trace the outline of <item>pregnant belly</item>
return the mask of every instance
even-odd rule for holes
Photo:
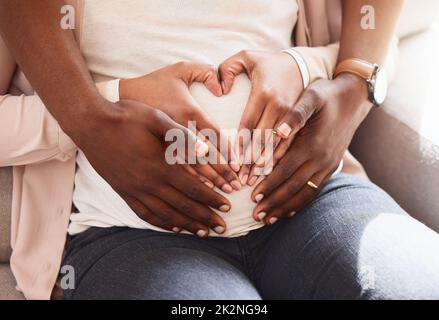
[[[122,226],[143,229],[152,229],[158,231],[166,231],[149,224],[139,218],[125,202],[93,168],[83,153],[79,151],[77,159],[78,168],[75,178],[75,188],[73,194],[73,201],[79,213],[71,215],[71,223],[69,227],[69,233],[73,235],[83,231],[89,227],[101,227]],[[227,95],[219,98],[212,95],[203,85],[195,84],[190,89],[194,97],[199,104],[222,129],[236,129],[238,125],[250,92],[250,82],[246,76],[238,76],[231,92]],[[210,236],[234,237],[242,235],[264,225],[255,221],[252,216],[252,211],[255,206],[250,197],[253,188],[246,186],[239,191],[235,191],[231,194],[225,194],[220,190],[215,190],[228,198],[231,204],[231,209],[228,213],[216,212],[226,221],[227,229],[224,234],[219,235],[211,231]]]
[[[202,84],[196,83],[191,86],[190,91],[194,98],[200,106],[220,128],[226,130],[237,129],[251,90],[251,85],[250,81],[246,75],[241,75],[236,78],[231,92],[227,95],[220,97],[216,97],[207,90]],[[216,191],[228,198],[232,206],[230,212],[225,214],[219,213],[224,219],[227,225],[227,229],[226,233],[220,236],[238,236],[263,225],[255,221],[252,216],[252,211],[256,204],[250,199],[253,187],[245,186],[239,191],[235,191],[231,194],[226,194],[216,188]]]

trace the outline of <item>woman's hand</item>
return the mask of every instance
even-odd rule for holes
[[[293,108],[277,123],[276,128],[282,125],[290,128],[290,134],[284,137],[273,155],[274,169],[272,173],[256,187],[252,194],[252,199],[258,203],[252,214],[257,221],[263,220],[267,224],[273,224],[280,218],[293,215],[307,205],[317,194],[326,181],[337,168],[356,130],[367,114],[372,106],[367,97],[366,82],[357,76],[345,73],[340,75],[335,80],[318,80],[310,85]]]
[[[216,68],[210,65],[188,62],[179,62],[138,78],[120,81],[120,99],[135,100],[154,107],[164,112],[181,125],[188,126],[189,121],[195,121],[197,131],[204,129],[214,129],[219,142],[211,144],[210,153],[215,153],[216,163],[209,165],[195,165],[194,167],[206,185],[213,187],[213,184],[227,193],[240,189],[241,185],[237,175],[227,163],[225,159],[233,158],[233,151],[227,138],[221,136],[219,128],[200,107],[189,92],[190,85],[195,82],[202,82],[215,96],[222,96],[222,91],[218,77]],[[229,146],[229,154],[222,154],[218,151],[221,144]],[[233,167],[237,172],[239,167]]]
[[[239,130],[244,129],[249,129],[252,134],[254,129],[262,129],[262,135],[258,137],[261,148],[260,152],[263,153],[265,138],[271,139],[271,137],[264,137],[264,129],[273,129],[275,125],[283,116],[286,112],[292,108],[303,90],[303,82],[299,68],[295,60],[289,55],[285,53],[271,53],[255,51],[242,51],[237,54],[229,58],[220,65],[219,68],[223,93],[226,94],[230,91],[233,85],[234,78],[245,71],[251,81],[252,88],[249,99],[240,122]],[[256,175],[249,176],[250,167],[248,164],[253,162],[257,159],[252,159],[251,141],[240,139],[237,145],[238,149],[237,153],[241,163],[247,164],[242,166],[239,175],[241,182],[253,185],[257,179]],[[274,145],[278,142],[274,140]]]

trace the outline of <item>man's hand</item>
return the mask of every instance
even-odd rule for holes
[[[203,146],[195,150],[186,151],[199,153],[200,149],[207,151],[207,147],[197,139],[195,134],[177,123],[164,113],[141,103],[130,101],[122,101],[117,104],[107,102],[106,113],[93,121],[93,128],[84,132],[82,136],[77,139],[79,146],[95,169],[129,205],[139,217],[156,226],[172,231],[177,232],[183,229],[203,237],[208,235],[210,228],[222,234],[227,226],[221,217],[211,210],[208,206],[226,212],[230,210],[230,204],[228,200],[205,185],[195,177],[187,172],[182,165],[170,165],[166,163],[164,138],[168,130],[176,128],[183,131],[187,140],[192,141],[188,145]],[[88,137],[87,132],[96,133]]]
[[[255,188],[252,194],[252,199],[258,203],[252,214],[257,222],[263,220],[266,224],[272,224],[282,217],[292,216],[307,205],[317,194],[326,181],[337,168],[356,130],[371,108],[371,104],[367,98],[366,82],[355,75],[347,74],[342,74],[333,80],[317,80],[306,89],[297,103],[277,124],[276,128],[286,123],[291,129],[290,134],[280,143],[273,156],[274,166],[273,172]],[[318,188],[307,185],[308,181],[312,181]]]
[[[220,135],[220,130],[217,126],[197,103],[190,93],[189,88],[192,83],[197,82],[203,83],[215,96],[222,96],[222,91],[218,77],[216,68],[210,65],[190,62],[179,62],[138,78],[121,80],[120,85],[120,95],[121,99],[135,100],[147,104],[164,112],[181,125],[188,126],[188,121],[195,121],[197,131],[204,129],[210,129],[214,130],[218,138],[217,142],[210,143],[210,160],[215,156],[217,163],[209,165],[195,165],[194,169],[203,176],[225,192],[230,193],[233,189],[238,190],[242,188],[237,175],[224,159],[234,159],[233,149],[227,138]],[[222,155],[219,151],[221,144],[228,146],[229,154]],[[238,166],[235,170],[240,170]]]
[[[245,72],[251,81],[252,87],[249,99],[240,122],[239,130],[247,128],[251,133],[255,129],[262,129],[262,135],[258,137],[261,150],[257,151],[263,156],[265,138],[264,133],[264,129],[273,129],[275,125],[283,116],[287,111],[291,109],[303,90],[303,83],[299,67],[294,59],[286,53],[272,53],[253,51],[242,51],[237,54],[229,58],[219,66],[219,71],[222,82],[223,93],[226,94],[230,91],[233,85],[234,78],[238,75]],[[238,157],[247,164],[258,160],[252,158],[253,150],[251,146],[251,141],[244,141],[241,138],[238,144]],[[250,169],[250,165],[243,165],[239,173],[239,176],[242,182],[252,185],[256,182],[258,176],[249,173]],[[274,145],[279,141],[273,141]]]

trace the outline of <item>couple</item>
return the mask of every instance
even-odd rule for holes
[[[59,11],[64,2],[0,1],[0,30],[11,55],[3,51],[0,143],[2,147],[0,166],[14,165],[13,250],[11,265],[19,286],[27,298],[49,298],[61,295],[66,299],[382,299],[439,298],[439,260],[433,253],[439,249],[439,236],[404,212],[387,194],[372,183],[347,172],[363,175],[361,168],[346,152],[353,134],[372,107],[365,79],[353,70],[336,63],[356,58],[382,65],[402,2],[371,0],[380,22],[380,30],[367,32],[360,29],[362,0],[336,1],[267,0],[219,1],[120,1],[116,0],[70,1],[77,13],[75,33],[59,29]],[[259,164],[167,165],[164,141],[167,131],[178,128],[197,148],[189,151],[205,155],[207,143],[182,126],[195,119],[198,129],[273,129],[276,146],[273,156],[274,170],[264,178],[255,174]],[[61,292],[56,285],[61,265],[71,265],[75,271],[75,288]],[[24,78],[20,70],[9,87],[16,60],[33,87]],[[5,95],[8,86],[13,93],[16,86],[28,96]],[[234,158],[241,159],[246,151],[240,148]],[[346,168],[337,173],[344,156]],[[217,150],[210,144],[209,153]]]

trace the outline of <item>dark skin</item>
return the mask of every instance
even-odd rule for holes
[[[233,189],[239,190],[241,186],[237,175],[229,165],[223,165],[226,163],[225,158],[229,155],[217,152],[219,143],[229,146],[229,150],[231,150],[230,145],[227,138],[223,138],[220,133],[220,128],[209,117],[197,103],[188,90],[192,83],[199,82],[203,84],[216,96],[221,96],[222,92],[217,73],[216,68],[210,65],[190,62],[181,62],[164,67],[149,74],[133,79],[125,79],[120,81],[120,95],[121,99],[128,99],[138,101],[147,104],[164,112],[178,123],[184,126],[188,126],[188,120],[195,121],[198,131],[206,128],[213,129],[219,139],[223,139],[211,144],[210,152],[211,156],[215,156],[216,162],[209,165],[196,165],[194,169],[200,176],[205,178],[206,185],[215,186],[227,193],[231,193]]]
[[[302,94],[300,99],[274,127],[278,128],[285,122],[292,128],[290,135],[282,140],[273,154],[274,171],[256,187],[252,194],[252,200],[259,202],[253,213],[255,220],[262,220],[267,224],[273,224],[280,218],[293,216],[315,198],[321,188],[336,169],[355,132],[370,110],[372,106],[367,97],[367,86],[365,80],[353,74],[343,73],[333,80],[319,80],[309,86]],[[386,57],[387,49],[394,31],[402,5],[400,0],[383,1],[375,0],[343,0],[343,24],[338,61],[354,57],[382,65]],[[365,5],[375,7],[376,29],[366,30],[361,29],[361,8]],[[313,182],[319,187],[315,189],[307,184],[308,180]]]
[[[59,29],[59,9],[62,1],[32,1],[18,0],[12,1],[0,0],[0,29],[11,51],[48,108],[59,122],[64,131],[69,135],[84,152],[97,170],[131,206],[137,214],[143,215],[134,198],[150,209],[155,208],[145,185],[151,174],[143,159],[150,151],[148,146],[125,144],[118,145],[115,141],[125,141],[127,132],[135,136],[159,131],[150,128],[146,120],[142,127],[145,132],[132,129],[133,124],[139,122],[138,115],[135,107],[128,104],[121,109],[120,105],[107,103],[97,93],[71,32]],[[334,169],[332,165],[340,149],[346,148],[362,117],[357,114],[358,110],[352,107],[354,111],[347,116],[342,116],[340,98],[347,90],[352,95],[364,95],[364,81],[362,91],[356,85],[352,88],[343,81],[338,79],[325,83],[321,80],[318,84],[330,87],[325,94],[315,95],[316,90],[309,88],[303,95],[309,103],[298,104],[286,115],[287,119],[295,119],[292,137],[301,130],[306,121],[310,120],[303,132],[315,130],[319,141],[311,141],[314,135],[305,133],[302,139],[310,140],[304,146],[316,142],[322,150],[314,148],[307,153],[308,159],[321,159],[319,166],[315,165],[306,170],[308,176],[319,178],[326,172],[331,173]],[[382,62],[402,1],[356,0],[343,1],[344,15],[344,25],[341,43],[340,58],[355,57],[378,63]],[[176,203],[179,192],[186,195],[186,200],[198,201],[206,211],[214,198],[216,209],[228,205],[227,200],[212,191],[207,199],[201,188],[187,194],[186,184],[177,191],[172,190],[160,199],[168,203]],[[375,31],[360,34],[358,17],[361,6],[367,4],[375,6],[380,27]],[[271,188],[260,190],[275,178],[263,180],[257,191],[266,193],[260,205],[272,198]],[[321,142],[328,136],[334,137],[330,128],[338,128],[344,125],[348,127],[345,131],[339,132],[341,139],[334,139],[327,144]],[[293,206],[287,203],[293,194],[276,199],[279,208],[287,213]],[[283,148],[285,157],[291,161],[290,153],[298,154],[301,150],[293,143],[290,148]],[[273,183],[278,187],[291,177],[287,174],[281,174]],[[161,180],[155,184],[155,188],[178,184]],[[138,190],[133,187],[130,178],[140,182],[136,187],[142,189],[142,198],[137,194]],[[116,122],[121,128],[114,133],[105,129]],[[311,197],[301,197],[300,208],[310,201]],[[333,160],[330,164],[325,156],[333,152]],[[287,173],[296,165],[288,161]],[[268,218],[274,216],[272,211],[267,213],[266,222],[271,223]],[[37,35],[45,34],[45,41],[40,41]],[[328,126],[319,119],[325,119],[334,126]],[[361,110],[364,101],[354,104]],[[187,205],[178,212],[184,216]],[[210,220],[204,226],[213,226]],[[301,183],[302,188],[306,183],[305,178]],[[178,124],[169,120],[174,127]],[[270,105],[270,101],[265,101],[265,105]],[[41,62],[35,65],[32,61]],[[328,151],[329,146],[335,149]],[[118,161],[107,161],[112,158]],[[273,173],[279,168],[280,162]],[[157,162],[157,166],[164,164]]]
[[[181,166],[169,166],[164,162],[163,139],[164,131],[173,128],[184,129],[169,117],[145,104],[123,101],[116,104],[108,102],[100,96],[96,89],[71,30],[62,30],[59,25],[60,19],[60,9],[64,2],[56,0],[37,1],[19,0],[0,0],[0,31],[10,51],[49,110],[58,121],[61,127],[84,153],[95,169],[119,194],[139,216],[152,224],[168,229],[184,229],[204,237],[208,235],[209,228],[226,227],[223,220],[208,207],[227,211],[231,208],[228,200],[208,187],[197,178],[189,173]],[[45,40],[41,42],[41,34],[45,34]],[[186,136],[190,138],[191,134],[185,130]],[[110,125],[113,129],[107,130]]]
[[[228,202],[225,198],[218,200],[217,194],[198,180],[198,178],[188,173],[183,166],[175,166],[167,164],[163,155],[166,147],[163,142],[167,131],[174,128],[181,129],[186,135],[186,139],[196,140],[196,136],[191,132],[183,127],[175,124],[168,115],[158,110],[133,101],[122,101],[114,107],[118,108],[113,117],[107,118],[105,123],[95,127],[96,132],[112,131],[111,135],[105,135],[86,139],[82,146],[86,151],[99,147],[100,153],[88,153],[87,158],[96,170],[101,173],[103,178],[112,182],[112,186],[125,200],[141,218],[150,223],[168,230],[176,231],[184,229],[193,233],[205,236],[208,232],[208,228],[214,229],[220,227],[225,229],[226,225],[221,217],[194,199],[199,197],[205,199],[206,203],[213,208],[219,208]],[[105,157],[110,153],[124,155],[120,157]],[[139,174],[138,168],[142,168],[147,175]],[[119,169],[112,172],[107,169],[114,166]],[[126,152],[136,148],[136,152]],[[139,145],[148,146],[140,149]],[[198,232],[204,229],[204,233]],[[113,143],[118,141],[122,143]]]
[[[368,101],[365,81],[351,74],[342,74],[334,80],[318,80],[309,86],[296,104],[296,108],[306,107],[311,115],[309,119],[304,118],[298,113],[289,113],[283,118],[293,127],[303,127],[295,137],[281,142],[273,155],[274,171],[254,189],[251,197],[256,203],[257,195],[263,195],[262,199],[257,205],[253,212],[254,219],[258,221],[262,219],[267,224],[273,224],[279,219],[285,217],[291,217],[305,207],[318,193],[320,189],[314,189],[306,184],[310,180],[318,186],[323,186],[337,168],[347,149],[357,128],[367,115],[373,105]]]

